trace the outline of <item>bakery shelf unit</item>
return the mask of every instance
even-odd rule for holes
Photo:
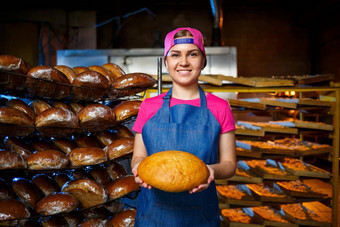
[[[203,84],[202,87],[206,92],[217,93],[229,94],[234,98],[236,93],[237,95],[242,96],[248,95],[245,93],[251,93],[253,97],[261,97],[262,94],[268,94],[289,93],[294,92],[299,95],[301,101],[301,97],[307,96],[312,93],[317,94],[323,93],[327,94],[332,93],[332,99],[332,105],[325,108],[329,110],[327,114],[333,123],[329,123],[333,126],[327,131],[315,129],[318,132],[324,132],[330,134],[327,138],[332,147],[331,151],[320,153],[317,152],[313,154],[303,155],[305,154],[298,154],[294,156],[298,160],[302,160],[306,157],[314,157],[318,158],[320,155],[327,160],[326,163],[330,162],[332,163],[330,179],[332,189],[331,198],[329,198],[332,214],[332,226],[338,226],[338,202],[339,166],[339,160],[340,138],[339,130],[340,112],[340,87],[322,86],[307,86],[299,87],[291,86],[269,87],[256,87],[232,85],[229,84],[221,86],[215,86]],[[295,136],[302,140],[305,136],[309,136],[308,133],[304,134],[302,129],[301,133],[294,131],[294,127],[292,128],[285,128],[286,131],[281,131],[282,135],[289,137]],[[265,138],[265,132],[262,130],[257,131],[252,129],[252,136],[256,138]],[[304,113],[303,113],[295,108],[296,112],[295,117],[300,123],[304,123]],[[254,102],[252,106],[256,108],[259,112],[266,112],[266,109],[259,103]],[[260,177],[253,177],[249,183],[261,183],[265,180]],[[156,89],[151,89],[146,92],[145,97],[150,97],[157,93]],[[278,114],[283,108],[272,108],[272,114]],[[247,156],[254,159],[264,160],[262,156],[257,156],[258,153],[254,152],[254,157]],[[259,206],[262,204],[257,204],[257,201],[250,201],[249,206]],[[289,103],[288,101],[286,109],[289,109],[295,103]],[[166,92],[169,88],[163,85],[162,92]],[[266,157],[272,158],[272,154],[268,152]],[[281,153],[281,157],[285,157],[285,153]],[[268,134],[272,133],[269,129]],[[274,137],[275,135],[275,129],[274,131]],[[237,136],[243,134],[237,134]],[[321,189],[322,185],[319,186]]]

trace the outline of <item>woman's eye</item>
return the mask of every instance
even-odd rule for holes
[[[178,57],[180,55],[176,53],[172,53],[171,56],[172,57]]]
[[[191,53],[190,56],[198,56],[198,54],[196,53]]]

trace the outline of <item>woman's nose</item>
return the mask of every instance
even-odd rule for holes
[[[185,66],[183,65],[188,65],[188,61],[187,56],[182,56],[180,60],[180,65]]]

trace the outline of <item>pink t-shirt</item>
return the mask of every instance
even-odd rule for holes
[[[208,108],[212,113],[220,124],[221,128],[221,134],[235,129],[235,125],[234,120],[228,101],[225,100],[210,93],[206,93],[207,105]],[[141,103],[140,107],[139,112],[134,125],[132,129],[133,130],[138,133],[141,133],[144,125],[158,110],[162,106],[163,102],[163,97],[167,94],[164,93],[157,96],[146,99]],[[187,104],[200,107],[200,99],[188,100],[183,100],[174,98],[170,98],[170,107],[179,104]]]

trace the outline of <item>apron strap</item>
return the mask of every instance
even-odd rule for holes
[[[207,107],[207,103],[205,94],[202,88],[199,85],[199,91],[200,103],[200,107],[205,107],[205,108]],[[165,105],[169,107],[170,107],[170,101],[172,94],[172,86],[169,91],[167,93],[163,98],[163,105]]]

